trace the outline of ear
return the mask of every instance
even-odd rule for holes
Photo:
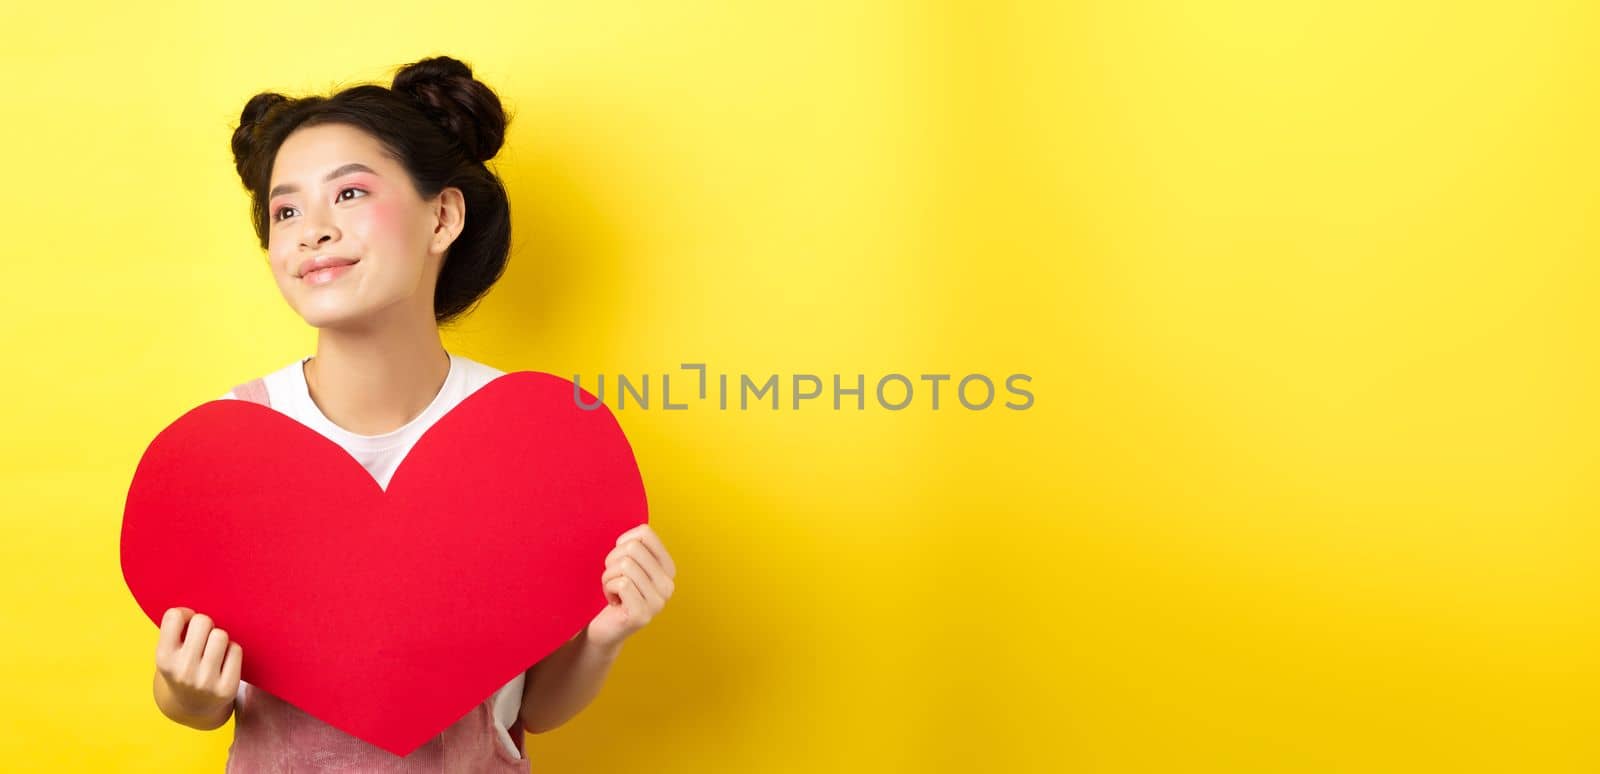
[[[433,232],[429,246],[430,252],[442,256],[453,243],[462,231],[466,214],[464,196],[458,188],[446,186],[432,201],[432,210],[434,215]]]

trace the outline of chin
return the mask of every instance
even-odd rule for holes
[[[314,304],[309,306],[295,309],[300,317],[311,327],[322,329],[353,328],[362,327],[370,318],[370,311],[363,307],[340,304]]]

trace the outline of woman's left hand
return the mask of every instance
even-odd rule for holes
[[[612,650],[658,615],[674,591],[675,564],[657,535],[648,524],[641,524],[626,531],[618,538],[616,547],[607,555],[602,580],[603,589],[610,604],[599,612],[587,626],[587,637],[592,644]]]

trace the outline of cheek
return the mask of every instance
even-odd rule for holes
[[[274,269],[280,271],[286,271],[290,268],[289,263],[296,251],[284,240],[274,238],[269,244],[269,260]]]
[[[405,214],[402,209],[387,201],[374,202],[363,210],[363,231],[368,242],[380,242],[391,243],[407,239],[406,231]]]

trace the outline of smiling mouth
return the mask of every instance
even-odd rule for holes
[[[300,277],[302,282],[310,284],[323,284],[334,281],[350,271],[360,263],[356,262],[327,267],[309,272]]]

